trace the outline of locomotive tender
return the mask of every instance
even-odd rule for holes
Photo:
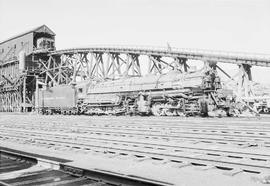
[[[209,112],[220,110],[226,110],[223,99],[217,96],[217,92],[221,87],[220,79],[217,75],[216,71],[206,66],[202,69],[194,72],[187,72],[183,73],[179,71],[171,71],[166,74],[154,75],[150,75],[143,77],[128,77],[115,80],[88,80],[76,85],[68,85],[44,89],[39,94],[39,107],[42,113],[49,114],[57,113],[66,114],[111,115],[131,114],[165,116],[190,115],[202,115],[207,116]]]

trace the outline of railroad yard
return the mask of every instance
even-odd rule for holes
[[[0,116],[0,131],[1,161],[5,162],[7,157],[4,153],[13,153],[36,159],[38,163],[34,164],[28,160],[22,161],[31,163],[21,166],[22,158],[19,159],[20,168],[16,169],[16,165],[1,162],[0,175],[0,185],[93,185],[116,185],[121,183],[126,185],[181,185],[264,185],[270,182],[270,117],[236,118],[154,117],[94,116],[67,116],[57,115],[49,116],[30,114],[2,114]],[[32,174],[41,174],[48,175],[33,179],[21,179]],[[93,173],[105,176],[94,181],[90,179]],[[117,177],[117,181],[108,178],[108,176]],[[135,180],[137,183],[128,183]],[[10,159],[16,161],[16,157]],[[73,179],[74,175],[79,177]],[[64,173],[57,169],[61,169]]]
[[[0,23],[1,27],[0,42],[0,186],[182,186],[257,186],[270,184],[270,75],[269,35],[270,1],[265,0],[261,2],[245,1],[206,0],[156,1],[121,0],[79,1],[70,0],[62,1],[34,1],[0,0]]]

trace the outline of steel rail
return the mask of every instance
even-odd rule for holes
[[[223,131],[218,132],[216,128],[214,133],[212,130],[206,129],[195,129],[197,130],[191,129],[185,129],[181,131],[174,131],[167,130],[172,134],[196,134],[214,136],[212,135],[227,136],[235,137],[248,138],[253,138],[270,139],[269,135],[268,137],[266,131],[263,132],[261,131],[256,132],[251,130],[245,133],[241,133],[237,132],[238,130],[237,131],[232,133]],[[107,127],[102,127],[100,126],[96,127],[92,127],[88,126],[86,127],[80,127],[79,130],[89,131],[93,131],[93,129],[99,129],[98,132],[102,131],[103,132],[107,130],[110,130],[110,132],[114,131],[121,132],[125,133],[125,131],[132,131],[142,132],[141,134],[145,133],[150,134],[147,132],[151,132],[151,134],[161,133],[160,132],[160,130],[146,129],[140,128],[142,129],[127,128]],[[69,126],[70,127],[64,127],[58,129],[68,129],[71,127]],[[229,131],[232,129],[221,129],[224,130]],[[78,126],[76,126],[77,131],[78,130]],[[165,130],[163,126],[162,128],[164,130]]]
[[[119,125],[111,123],[112,124],[105,124],[101,122],[97,127],[97,124],[81,125],[76,125],[67,126],[70,127],[75,127],[78,129],[85,129],[98,128],[118,130],[141,130],[146,131],[150,130],[154,132],[162,130],[171,131],[182,131],[184,130],[197,132],[199,131],[206,132],[210,132],[215,134],[222,133],[241,134],[246,135],[244,134],[261,135],[266,135],[270,134],[270,128],[268,127],[249,126],[243,126],[243,128],[240,127],[242,126],[237,126],[237,128],[229,128],[225,126],[210,126],[202,125],[200,126],[191,124],[187,124],[167,125],[167,123],[165,127],[164,123],[159,125],[144,125],[140,124],[139,126],[129,125],[130,124],[123,125]],[[18,125],[14,125],[17,127],[22,128],[22,126],[27,126],[27,123],[26,125],[22,124]],[[63,128],[63,126],[67,127],[66,124],[63,124],[59,123],[60,128]],[[11,126],[4,125],[0,125],[0,126],[9,127]],[[33,126],[37,127],[40,125],[35,125]],[[50,126],[49,122],[48,125]]]
[[[48,164],[53,163],[59,164],[59,169],[48,168],[46,165],[43,167],[39,165],[39,166],[31,170],[28,169],[26,173],[13,176],[5,178],[1,181],[1,176],[0,179],[0,185],[9,186],[14,185],[42,185],[46,186],[57,185],[61,185],[65,186],[72,185],[105,185],[103,186],[115,185],[138,186],[136,185],[145,186],[167,186],[172,185],[171,183],[155,180],[139,177],[132,177],[128,175],[120,174],[116,174],[99,170],[85,169],[81,169],[78,167],[69,166],[65,165],[65,162],[48,162],[46,161],[52,158],[47,156],[40,158],[40,155],[16,150],[3,147],[0,146],[0,150],[1,156],[0,160],[1,166],[3,165],[4,171],[5,173],[9,174],[8,167],[2,164],[2,162],[5,162],[5,157],[11,156],[14,166],[25,165],[29,158],[33,161],[37,162],[44,161],[48,163]],[[24,170],[30,166],[20,167]],[[20,158],[16,165],[16,157]],[[22,156],[26,161],[20,161]],[[37,163],[33,164],[34,167]],[[49,159],[43,159],[45,158],[49,158]]]
[[[227,138],[224,137],[218,138],[203,136],[185,136],[173,135],[155,134],[129,133],[125,132],[121,132],[101,131],[91,130],[91,135],[94,134],[98,135],[102,134],[108,136],[106,135],[111,134],[115,137],[116,136],[122,137],[126,136],[130,138],[134,138],[139,137],[149,138],[157,140],[164,140],[169,141],[167,140],[172,140],[176,141],[184,139],[192,140],[200,140],[201,142],[210,143],[208,142],[219,144],[223,144],[226,142],[236,143],[237,145],[241,145],[254,144],[254,143],[261,146],[268,147],[270,147],[266,145],[270,143],[270,141],[259,141],[252,139],[248,138],[244,139],[240,137],[241,138],[231,138],[233,137]],[[66,131],[65,133],[68,134],[73,133],[75,132]],[[59,131],[63,132],[63,128],[58,130]],[[50,130],[53,131],[57,131],[57,129],[53,129],[55,130]],[[14,132],[14,129],[10,131]],[[49,131],[47,130],[42,130],[45,131]],[[52,136],[55,134],[51,134]],[[7,131],[6,128],[5,131]],[[86,134],[85,131],[84,134]],[[218,133],[217,136],[219,136]],[[28,129],[23,129],[26,130]],[[24,132],[26,131],[21,131]],[[39,132],[34,132],[37,133]]]
[[[265,154],[253,153],[237,151],[221,150],[215,149],[215,150],[207,148],[190,147],[190,146],[173,145],[164,144],[156,143],[151,143],[136,141],[119,140],[111,139],[104,139],[86,136],[76,136],[76,141],[80,140],[84,141],[86,140],[90,142],[94,139],[94,140],[101,141],[112,142],[117,142],[125,144],[133,144],[137,145],[139,144],[141,145],[156,146],[156,149],[159,149],[159,147],[166,148],[170,148],[185,149],[203,151],[209,151],[226,153],[230,153],[235,155],[236,156],[238,154],[251,155],[255,155],[265,157],[269,157],[269,161],[270,159],[270,154]],[[29,135],[33,138],[34,136],[38,136],[36,137],[40,138],[42,134],[45,141],[47,139],[46,137],[58,139],[59,139],[60,136],[62,139],[69,140],[75,136],[69,136],[57,134],[48,135],[44,133],[28,132],[28,134],[24,133],[17,133],[17,135],[13,134],[5,134],[1,133],[2,135],[19,137],[20,138],[25,139],[29,139]],[[23,135],[27,137],[25,137],[21,136]],[[115,143],[111,144],[113,145]]]
[[[82,141],[82,143],[88,142],[86,143],[88,144],[94,141],[91,139],[95,139],[97,141],[101,141],[97,143],[104,143],[104,141],[106,141],[112,144],[108,146],[111,147],[115,145],[125,146],[128,144],[134,144],[139,148],[143,148],[148,149],[149,145],[154,147],[158,150],[171,150],[172,147],[178,151],[179,149],[192,150],[204,152],[208,152],[205,154],[211,153],[213,154],[217,152],[224,154],[227,154],[228,158],[230,156],[236,157],[240,155],[252,156],[260,156],[260,158],[257,157],[256,159],[263,159],[266,157],[270,157],[270,154],[265,154],[253,153],[237,151],[229,150],[222,150],[214,149],[216,150],[206,148],[190,147],[184,146],[178,145],[180,146],[174,145],[169,145],[153,143],[137,142],[139,141],[133,142],[135,141],[114,140],[108,139],[103,139],[88,137],[83,137],[77,136],[76,138],[76,142]],[[49,136],[50,139],[54,138],[58,140],[61,138],[62,140],[67,141],[73,142],[71,138],[73,137],[68,137],[60,135]],[[16,135],[4,134],[5,136],[20,138],[28,140],[30,138],[25,134],[23,134],[27,137],[22,136],[22,134],[20,134]],[[43,140],[47,141],[48,137],[45,133],[40,139],[41,135],[39,133],[39,135],[35,135],[39,137],[38,138],[34,138],[34,142],[36,140]],[[33,138],[33,135],[30,136]],[[267,161],[267,159],[264,160]],[[119,143],[114,143],[117,142]]]
[[[208,157],[205,157],[205,155],[195,156],[191,156],[191,154],[183,155],[167,154],[156,152],[147,151],[143,150],[127,149],[127,147],[123,148],[107,146],[91,145],[87,143],[83,144],[70,141],[65,141],[46,139],[35,139],[35,142],[38,146],[38,140],[45,144],[49,144],[51,147],[54,146],[60,145],[64,147],[71,146],[77,150],[87,148],[99,148],[105,150],[109,153],[116,154],[128,154],[132,156],[147,157],[153,160],[168,160],[172,162],[190,162],[191,166],[193,164],[205,165],[203,166],[211,165],[217,167],[221,167],[231,169],[235,169],[245,171],[247,172],[260,173],[269,171],[270,167],[267,163],[261,164],[260,165],[238,161],[230,161],[222,160],[220,157],[212,156],[212,158]]]
[[[105,128],[121,130],[121,129],[128,130],[145,130],[143,131],[150,130],[152,131],[157,130],[165,130],[169,131],[173,130],[174,131],[180,129],[180,131],[184,130],[192,131],[196,131],[211,132],[215,134],[222,133],[240,134],[267,135],[270,131],[270,127],[259,127],[257,123],[256,126],[245,126],[247,125],[239,126],[237,124],[237,128],[229,128],[225,126],[218,125],[210,126],[206,125],[202,125],[198,126],[197,124],[184,124],[178,123],[177,125],[173,124],[174,125],[167,125],[169,124],[164,125],[164,123],[160,124],[140,124],[139,126],[135,125],[137,123],[129,123],[125,125],[117,124],[112,122],[109,124],[107,124],[101,121],[102,122],[95,122],[95,124],[80,125],[76,125],[76,128],[83,129],[94,128]],[[28,125],[26,124],[19,124],[21,125],[17,125],[17,127],[26,126]],[[66,128],[66,124],[64,124],[59,123],[58,126],[61,126],[65,125]],[[0,126],[9,127],[11,127],[7,125],[0,125]],[[73,125],[72,125],[68,127],[73,127]],[[39,125],[35,125],[36,127]],[[49,122],[48,125],[50,125]],[[243,128],[240,127],[245,127]],[[97,126],[98,123],[98,127]]]

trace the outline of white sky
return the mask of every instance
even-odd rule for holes
[[[56,34],[56,45],[57,49],[88,46],[97,44],[122,45],[134,45],[167,46],[167,41],[172,47],[183,48],[194,48],[235,51],[266,53],[270,54],[270,0],[0,0],[0,41],[4,40],[12,36],[43,24],[49,26]],[[264,83],[269,83],[270,75],[270,68],[264,68],[254,67],[252,69],[254,80]],[[236,67],[232,67],[227,65],[226,69],[235,69],[230,72],[234,73]]]

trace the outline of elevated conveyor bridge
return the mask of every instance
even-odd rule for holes
[[[81,48],[74,48],[54,51],[49,54],[49,61],[40,61],[42,68],[42,73],[46,74],[45,83],[49,83],[50,80],[55,85],[73,83],[78,80],[93,79],[93,78],[104,79],[113,79],[128,76],[142,76],[142,71],[141,67],[144,63],[144,67],[148,65],[147,74],[162,74],[167,72],[170,70],[179,70],[183,72],[187,72],[191,70],[187,62],[189,59],[194,61],[190,62],[196,64],[196,60],[202,61],[207,65],[219,70],[227,76],[234,84],[237,88],[236,94],[237,93],[239,97],[247,97],[253,95],[252,84],[252,79],[251,66],[270,67],[270,55],[266,54],[256,54],[232,52],[216,51],[196,49],[153,47],[127,46],[91,46],[93,47]],[[220,63],[227,63],[239,65],[239,70],[237,74],[233,76],[230,75],[218,65]]]

